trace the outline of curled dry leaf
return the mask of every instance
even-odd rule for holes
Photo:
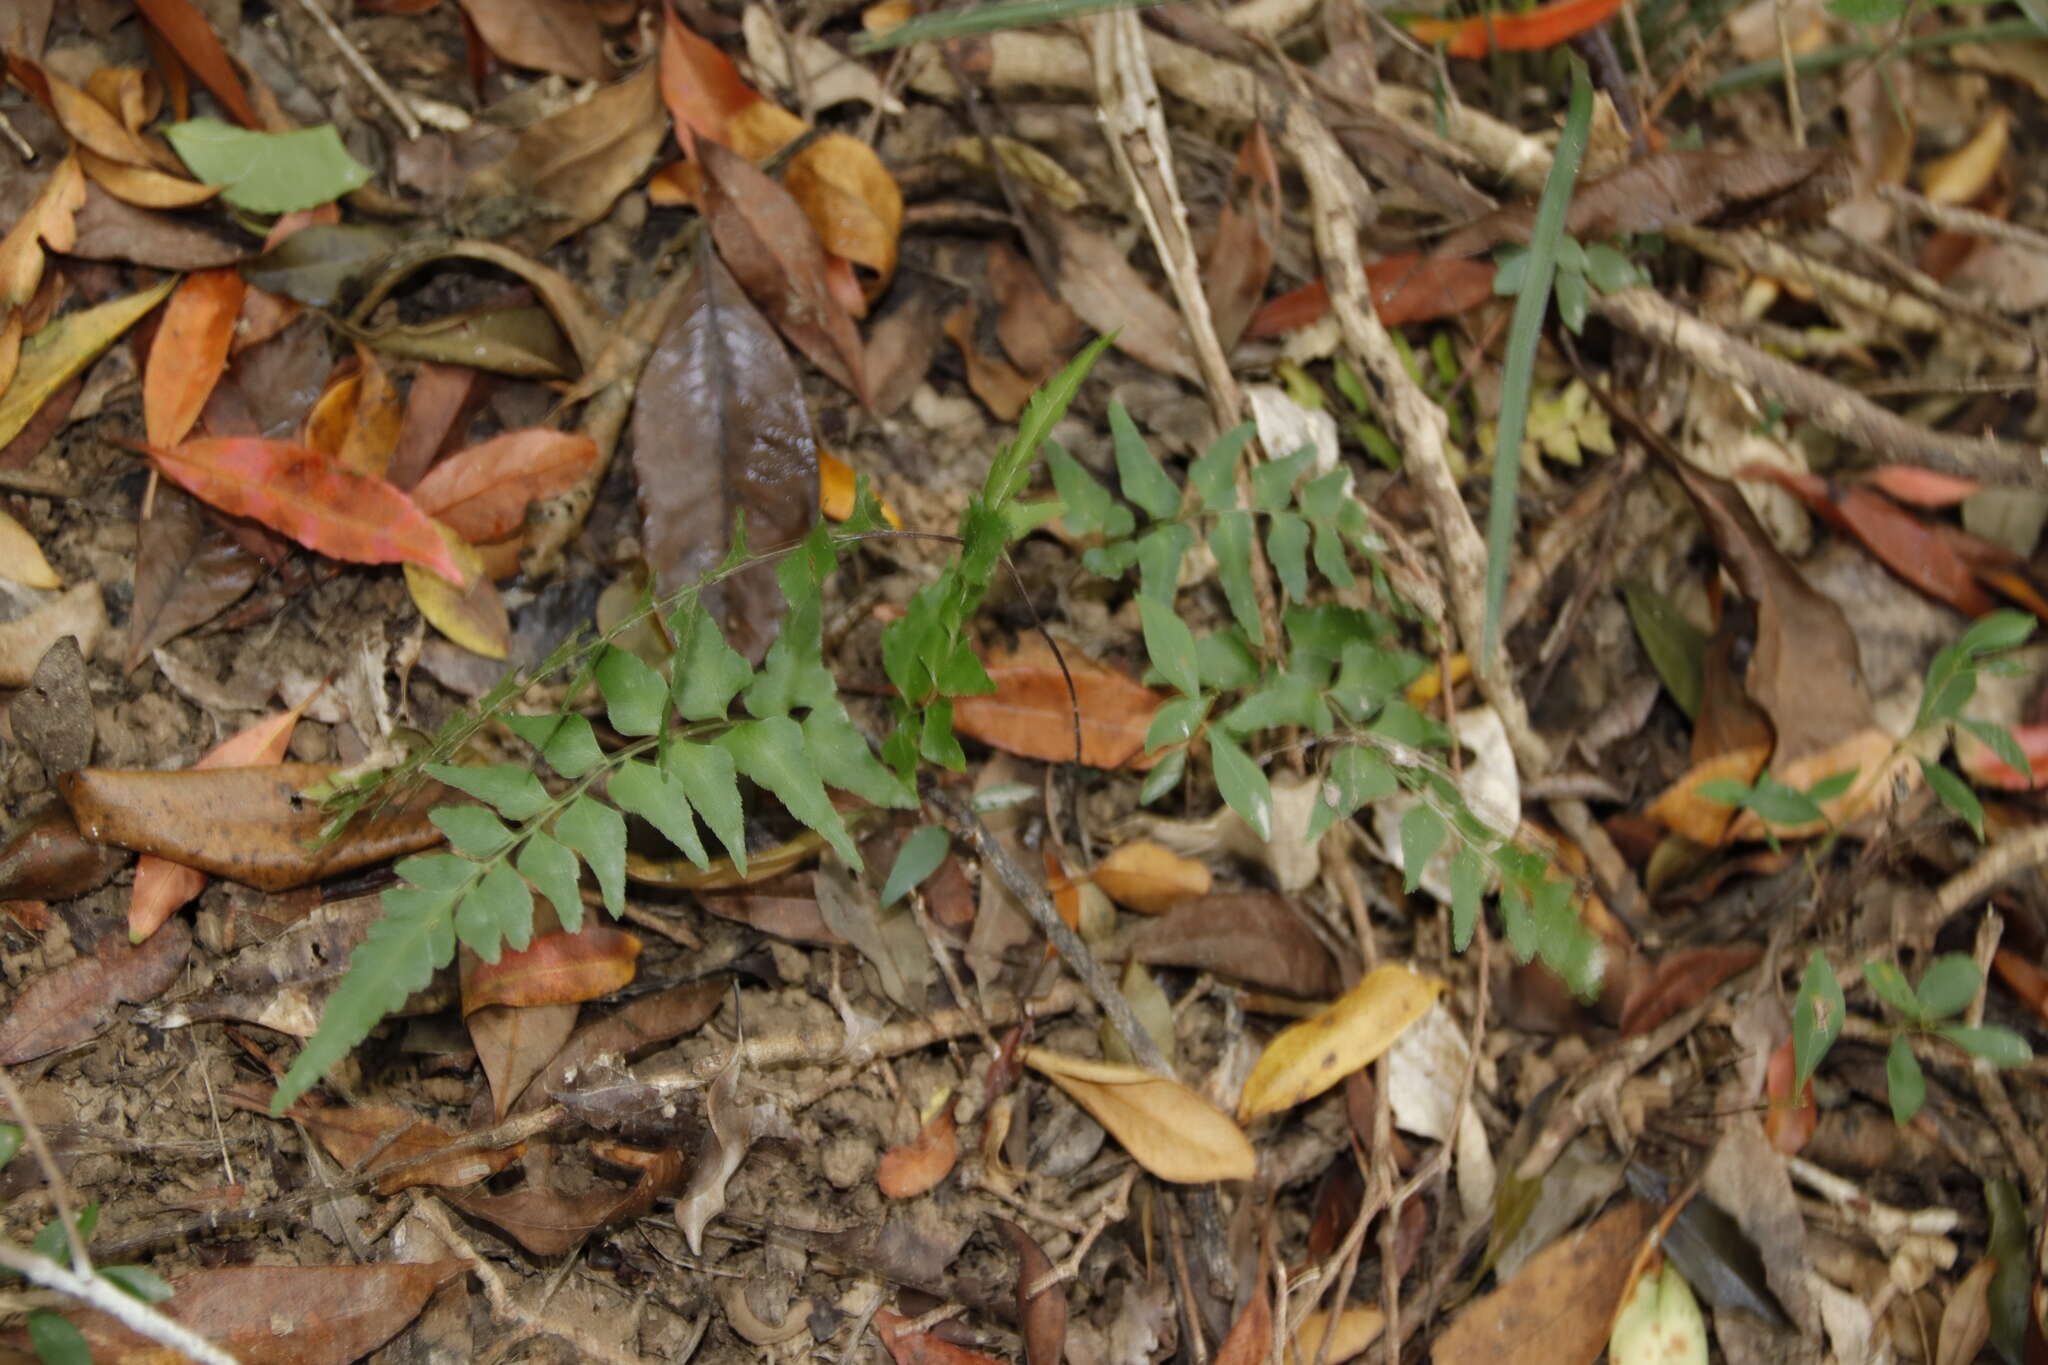
[[[672,5],[664,7],[664,27],[659,66],[661,94],[673,120],[677,138],[687,156],[695,158],[701,139],[724,145],[751,162],[761,161],[805,131],[802,120],[767,99],[745,82],[732,62],[718,47],[687,28]]]
[[[1137,840],[1118,847],[1096,867],[1090,877],[1111,899],[1124,908],[1150,915],[1162,915],[1191,898],[1205,895],[1211,887],[1211,874],[1205,864],[1177,854],[1150,840]]]
[[[602,1188],[569,1195],[550,1188],[527,1188],[500,1195],[470,1193],[442,1196],[459,1210],[497,1226],[536,1256],[554,1256],[578,1246],[595,1231],[640,1217],[681,1183],[683,1156],[674,1150],[650,1152],[605,1143],[593,1149],[602,1159],[638,1173],[633,1185],[624,1190]]]
[[[58,640],[68,636],[76,639],[82,656],[92,657],[107,623],[105,608],[98,583],[85,580],[23,617],[0,626],[0,687],[22,688],[29,682],[42,658]]]
[[[631,983],[642,944],[636,935],[593,921],[576,933],[557,932],[538,935],[526,950],[505,950],[496,964],[479,962],[463,979],[463,1006],[465,1014],[491,1005],[524,1006],[572,1003],[601,998]]]
[[[1259,1277],[1251,1300],[1240,1314],[1217,1349],[1214,1365],[1267,1365],[1271,1355],[1273,1323],[1267,1277],[1262,1273]]]
[[[464,1021],[493,1097],[493,1120],[502,1120],[574,1032],[580,1008],[574,1003],[525,1006],[489,1005],[467,1012]],[[482,961],[465,948],[460,955],[460,974],[466,982]]]
[[[1241,1122],[1291,1107],[1324,1092],[1387,1051],[1404,1030],[1425,1014],[1446,983],[1397,963],[1385,963],[1371,971],[1337,1001],[1314,1016],[1286,1028],[1267,1045],[1246,1081],[1238,1110]]]
[[[463,570],[426,514],[404,493],[385,481],[352,473],[316,451],[291,442],[248,437],[191,440],[175,448],[148,447],[147,453],[165,475],[208,503],[236,515],[250,517],[316,551],[338,559],[367,563],[415,563],[458,585],[467,582]]]
[[[951,1172],[958,1158],[959,1145],[953,1103],[947,1101],[923,1126],[911,1142],[889,1149],[879,1160],[876,1176],[877,1186],[885,1196],[896,1199],[913,1198],[934,1188]]]
[[[814,228],[825,251],[875,272],[877,277],[867,291],[868,299],[880,298],[894,275],[904,207],[900,188],[870,146],[842,133],[828,133],[807,145],[791,158],[783,182]]]
[[[241,274],[228,268],[196,272],[181,282],[171,296],[151,347],[144,375],[143,404],[146,437],[150,444],[169,448],[181,442],[194,426],[226,368],[246,290]]]
[[[597,446],[589,436],[545,428],[531,428],[502,434],[458,452],[428,470],[410,492],[417,506],[473,545],[506,539],[522,527],[528,504],[571,488],[597,461]]]
[[[1153,717],[1166,698],[1119,670],[1090,659],[1071,646],[1061,648],[1076,691],[1070,694],[1058,659],[1040,637],[1025,637],[1014,650],[985,653],[982,664],[996,687],[992,694],[955,698],[954,720],[957,733],[1019,756],[1053,762],[1072,762],[1075,758],[1074,718],[1076,694],[1080,716],[1080,761],[1087,767],[1146,769],[1152,764],[1143,751],[1145,734]]]
[[[301,1266],[241,1266],[202,1270],[170,1279],[171,1295],[156,1310],[192,1329],[236,1360],[255,1365],[344,1365],[370,1355],[414,1319],[439,1287],[469,1270],[468,1260]],[[138,1365],[167,1358],[166,1348],[96,1309],[67,1313],[84,1337],[92,1359],[110,1365]]]
[[[429,783],[400,803],[350,826],[338,839],[315,850],[309,847],[326,822],[323,810],[301,793],[332,778],[337,769],[329,765],[290,763],[268,767],[162,772],[87,768],[58,778],[58,786],[86,838],[155,855],[269,891],[284,891],[350,869],[415,852],[441,841],[441,834],[426,817],[428,810],[449,800],[448,790]]]
[[[0,577],[33,589],[48,591],[62,588],[62,581],[49,564],[33,536],[10,515],[0,510]]]
[[[130,945],[117,934],[103,936],[92,955],[79,958],[30,982],[15,999],[0,1027],[0,1065],[15,1065],[91,1039],[113,1023],[119,1004],[150,1001],[178,980],[191,946],[190,932],[179,922],[141,946]]]
[[[128,908],[128,929],[131,942],[139,943],[154,933],[169,916],[203,890],[207,878],[199,871],[147,853],[138,860]],[[312,691],[294,708],[255,722],[216,746],[193,765],[195,769],[271,766],[283,762],[297,720],[320,693]]]
[[[738,1067],[744,1050],[736,1046],[715,1081],[705,1089],[705,1116],[708,1127],[697,1152],[688,1186],[677,1200],[673,1214],[693,1255],[701,1255],[704,1233],[711,1221],[724,1211],[727,1201],[726,1187],[756,1136],[768,1131],[778,1117],[767,1104],[749,1105],[740,1100]]]
[[[190,0],[137,0],[137,9],[183,63],[243,127],[253,129],[262,126],[226,52],[204,15]]]
[[[86,200],[86,187],[76,155],[67,155],[45,180],[25,213],[15,220],[0,243],[0,315],[29,306],[42,280],[45,264],[45,246],[56,252],[70,251],[76,242],[76,214]]]
[[[1654,1210],[1639,1201],[1627,1201],[1582,1231],[1569,1233],[1534,1256],[1503,1287],[1468,1305],[1437,1338],[1432,1358],[1439,1365],[1494,1365],[1517,1358],[1533,1340],[1543,1342],[1543,1359],[1553,1365],[1591,1365],[1607,1344],[1609,1326],[1640,1242],[1654,1221]]]
[[[385,478],[403,420],[403,401],[374,352],[357,342],[353,366],[345,361],[330,375],[328,384],[305,418],[302,443],[328,457],[345,470],[372,478]]]
[[[454,1141],[456,1136],[396,1105],[364,1105],[327,1107],[301,1100],[283,1115],[305,1126],[337,1162],[352,1167],[374,1151],[379,1165],[422,1159]],[[423,1186],[458,1187],[474,1184],[499,1172],[525,1152],[524,1142],[498,1149],[462,1151],[386,1176],[373,1187],[381,1195],[391,1195],[407,1188]],[[237,1108],[268,1117],[272,1092],[269,1087],[246,1086],[227,1089],[222,1097]]]
[[[1248,1179],[1255,1173],[1257,1159],[1247,1136],[1229,1116],[1177,1081],[1133,1067],[1095,1061],[1031,1047],[1022,1052],[1027,1065],[1041,1072],[1100,1123],[1148,1172],[1175,1184]]]
[[[210,620],[252,588],[265,570],[261,560],[213,523],[199,502],[180,488],[160,487],[151,515],[138,528],[128,643],[123,662],[124,670],[132,671],[159,646]]]

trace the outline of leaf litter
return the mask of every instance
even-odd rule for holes
[[[678,1359],[687,1321],[712,1321],[695,1359],[752,1360],[773,1341],[902,1360],[1268,1358],[1273,1349],[1442,1359],[1777,1358],[1884,1343],[1900,1358],[2026,1347],[2039,1204],[2044,930],[2033,889],[2044,710],[2024,617],[2047,610],[2024,460],[2045,436],[2012,357],[2038,301],[1981,282],[2043,254],[2022,195],[2038,154],[2014,132],[2035,30],[1972,34],[1970,84],[1931,60],[1951,15],[1883,59],[1916,118],[1872,178],[1786,100],[1773,39],[1762,86],[1678,17],[1589,4],[1411,22],[1459,59],[1440,73],[1361,41],[1336,12],[1109,15],[869,55],[893,7],[808,19],[775,6],[378,3],[338,17],[342,47],[302,15],[141,0],[127,28],[33,6],[9,47],[0,215],[1,527],[0,678],[9,688],[2,1049],[106,1243],[171,1283],[162,1310],[246,1359],[358,1359],[383,1342],[470,1359],[537,1332],[584,1359]],[[536,819],[515,871],[546,900],[514,948],[487,955],[421,928],[391,1020],[289,1116],[342,1173],[277,1140],[271,1090],[446,837],[473,848]],[[1091,334],[1117,340],[1051,427],[1066,458],[981,506],[1013,535],[908,730],[928,802],[874,776],[900,657],[992,459]],[[1467,584],[1459,527],[1505,402],[1543,411],[1613,399],[1600,460],[1533,464],[1513,519],[1507,676],[1474,667],[1469,622],[1422,619]],[[457,732],[460,773],[536,766],[542,803],[571,800],[577,755],[644,743],[645,797],[609,846],[553,804],[430,822],[447,788],[381,803],[325,848],[319,794]],[[1570,73],[1563,38],[1590,56],[1599,170],[1572,195],[1527,400],[1501,392],[1506,314]],[[666,737],[572,665],[472,726],[463,704],[595,622],[644,665]],[[1859,112],[1856,55],[1884,42],[1865,7],[1836,6],[1799,93]],[[1145,52],[1170,137],[1104,151],[1093,117],[1134,86],[1117,53]],[[626,604],[717,571],[737,545],[759,555],[703,598],[724,650],[686,613],[625,632]],[[1322,451],[1313,472],[1282,447],[1203,454],[1254,409],[1273,447],[1281,403]],[[1341,205],[1387,354],[1328,282],[1350,277],[1321,215]],[[1949,1015],[1875,983],[1982,963]],[[152,1339],[75,1309],[97,1359],[143,1359]],[[830,575],[799,545],[822,514],[855,534]],[[1100,973],[1041,943],[1040,893]],[[197,767],[236,735],[261,735],[260,768]],[[1577,996],[1552,972],[1573,943],[1598,945]],[[527,725],[562,707],[586,720],[557,750]],[[1342,151],[1336,168],[1304,156],[1303,113]],[[1627,323],[1645,292],[1677,311],[1660,331]],[[447,1243],[407,1201],[463,1211]],[[972,789],[986,838],[944,814]],[[890,871],[911,829],[937,854]],[[120,1141],[124,1169],[68,1157]]]

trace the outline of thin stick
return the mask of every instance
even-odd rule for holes
[[[1878,185],[1875,190],[1881,198],[1940,228],[2004,241],[2048,254],[2048,234],[1964,206],[1935,203],[1919,193],[1902,186]]]
[[[340,53],[344,60],[381,100],[396,118],[408,141],[418,140],[423,131],[421,124],[399,95],[389,86],[348,38],[318,0],[299,0],[301,5]]]
[[[17,1273],[29,1281],[61,1293],[113,1317],[137,1333],[205,1365],[238,1365],[234,1357],[188,1328],[92,1273],[73,1273],[52,1260],[0,1239],[0,1266]]]

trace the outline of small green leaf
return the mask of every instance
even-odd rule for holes
[[[1121,401],[1111,399],[1107,413],[1123,495],[1156,520],[1167,520],[1177,515],[1182,494],[1147,446]]]
[[[579,873],[575,854],[545,832],[536,832],[529,837],[515,858],[515,866],[554,906],[563,929],[572,934],[581,931],[584,908],[579,887]]]
[[[646,820],[699,868],[708,868],[708,859],[696,827],[696,819],[682,785],[651,764],[638,761],[626,761],[610,776],[608,794],[621,810]]]
[[[1146,649],[1152,663],[1173,687],[1189,698],[1201,694],[1195,641],[1187,622],[1168,605],[1148,596],[1141,596],[1137,599]]]
[[[1949,811],[1965,822],[1980,841],[1984,838],[1984,812],[1980,800],[1963,779],[1942,765],[1923,759],[1920,764],[1923,775],[1933,793]]]
[[[39,1307],[28,1314],[26,1328],[31,1347],[42,1365],[92,1365],[92,1356],[88,1342],[79,1328],[54,1310]]]
[[[1802,1092],[1842,1030],[1845,1013],[1845,999],[1833,970],[1820,950],[1815,948],[1805,969],[1793,1009],[1793,1033],[1795,1064],[1794,1094]]]
[[[1622,584],[1628,612],[1636,634],[1667,692],[1690,720],[1699,717],[1707,635],[1680,611],[1670,599],[1641,579],[1631,579]]]
[[[349,154],[332,124],[286,132],[258,132],[235,127],[214,118],[197,118],[165,127],[164,136],[199,181],[226,186],[220,197],[229,205],[255,213],[286,213],[326,204],[366,184],[371,173]]]
[[[1595,243],[1585,248],[1587,278],[1602,294],[1615,293],[1633,287],[1641,279],[1640,272],[1626,254],[1607,243]]]
[[[1555,295],[1560,319],[1572,334],[1577,335],[1583,331],[1589,303],[1589,292],[1585,276],[1579,271],[1559,269],[1555,277]]]
[[[462,767],[445,764],[428,764],[425,770],[428,775],[493,807],[508,821],[525,821],[546,808],[550,801],[549,795],[530,769],[520,764],[502,764],[479,767]]]
[[[1907,1035],[1900,1033],[1894,1035],[1887,1055],[1886,1070],[1889,1103],[1896,1123],[1904,1125],[1918,1113],[1925,1100],[1925,1080],[1921,1067],[1913,1053]]]
[[[46,1222],[31,1239],[30,1249],[43,1257],[69,1267],[72,1261],[61,1215]],[[72,1220],[81,1241],[89,1243],[97,1224],[100,1208],[99,1202],[86,1203]]]
[[[1212,732],[1209,740],[1215,779],[1220,793],[1230,808],[1236,812],[1262,841],[1271,838],[1272,800],[1270,784],[1264,772],[1234,741]]]
[[[1312,470],[1316,456],[1313,447],[1306,445],[1282,458],[1268,460],[1255,466],[1250,473],[1253,510],[1264,513],[1275,513],[1287,508],[1294,500],[1294,490],[1297,483]]]
[[[1720,778],[1701,783],[1694,791],[1700,799],[1716,804],[1739,808],[1745,806],[1753,794],[1751,785],[1734,779]]]
[[[1139,792],[1139,802],[1144,805],[1151,805],[1178,787],[1184,777],[1187,758],[1186,748],[1179,748],[1167,753],[1146,775]]]
[[[571,713],[544,715],[508,715],[503,718],[506,725],[540,752],[543,759],[561,776],[571,779],[582,777],[602,761],[603,755],[590,722],[580,715]]]
[[[1227,628],[1198,637],[1196,643],[1199,677],[1204,688],[1213,691],[1230,691],[1250,686],[1259,677],[1259,667],[1244,632]]]
[[[24,1131],[20,1125],[13,1123],[0,1123],[0,1169],[4,1169],[18,1153],[24,1141]]]
[[[1923,1007],[1901,971],[1894,963],[1875,958],[1863,964],[1862,973],[1866,983],[1880,1000],[1910,1020],[1923,1021]]]
[[[2000,760],[2022,778],[2031,778],[2032,766],[2025,752],[2010,729],[2002,725],[1966,717],[1958,717],[1955,723],[1988,747]]]
[[[1255,433],[1255,425],[1246,421],[1219,436],[1190,466],[1188,482],[1200,499],[1204,512],[1217,512],[1239,506],[1234,477],[1242,451]]]
[[[1413,893],[1420,885],[1426,866],[1443,844],[1448,834],[1448,829],[1441,815],[1428,804],[1416,804],[1401,817],[1399,835],[1403,861],[1405,891]]]
[[[1307,829],[1308,838],[1312,843],[1339,820],[1348,819],[1367,804],[1386,799],[1399,792],[1399,782],[1392,766],[1376,749],[1362,745],[1346,745],[1338,750],[1322,783]]]
[[[1453,852],[1450,867],[1452,945],[1455,951],[1462,952],[1468,947],[1475,930],[1486,879],[1485,863],[1477,851],[1468,843],[1461,843]]]
[[[1905,12],[1905,0],[1828,0],[1826,8],[1834,17],[1863,26],[1876,26],[1896,23]]]
[[[1136,523],[1128,508],[1122,506],[1100,482],[1056,441],[1048,440],[1045,444],[1045,457],[1059,498],[1065,505],[1064,523],[1070,532],[1078,536],[1102,535],[1112,540],[1130,536]]]
[[[1029,480],[1030,467],[1039,449],[1065,413],[1079,387],[1104,350],[1114,341],[1114,332],[1093,339],[1056,376],[1032,394],[1020,419],[1016,436],[992,464],[984,484],[983,499],[996,508],[1020,492]]]
[[[880,903],[886,910],[932,875],[943,862],[950,848],[950,836],[943,828],[927,825],[919,828],[906,837],[882,889]]]
[[[719,737],[716,743],[732,756],[738,770],[777,797],[797,821],[822,835],[848,866],[858,872],[861,866],[860,855],[807,756],[802,728],[785,716],[746,721]]]
[[[1332,718],[1320,688],[1313,681],[1294,672],[1284,672],[1251,693],[1220,720],[1219,724],[1230,735],[1241,737],[1263,730],[1296,725],[1319,735],[1331,729]]]
[[[493,857],[512,841],[512,832],[489,810],[480,806],[455,806],[437,808],[429,812],[429,819],[445,835],[454,849],[472,859],[483,860]]]
[[[1177,592],[1182,563],[1195,538],[1193,530],[1184,523],[1170,522],[1154,526],[1135,542],[1142,596],[1171,604]]]
[[[668,701],[668,690],[659,673],[638,657],[615,646],[607,646],[596,664],[595,677],[606,704],[608,724],[621,735],[640,737],[653,735],[663,727]]]
[[[626,854],[626,824],[620,812],[586,795],[579,795],[556,820],[553,833],[559,841],[582,857],[595,876],[606,908],[615,919],[623,916]]]
[[[2010,1029],[1995,1025],[1973,1027],[1958,1025],[1943,1025],[1935,1031],[1972,1056],[1990,1062],[1997,1067],[2008,1068],[2023,1065],[2032,1060],[2033,1054],[2030,1046],[2022,1036]]]
[[[522,951],[531,943],[533,911],[531,894],[524,880],[506,862],[494,863],[479,882],[460,902],[455,911],[454,924],[457,937],[488,963],[497,963],[505,944]]]
[[[1267,549],[1275,573],[1289,602],[1305,602],[1309,595],[1307,560],[1309,526],[1305,519],[1292,512],[1282,511],[1273,514],[1268,525]]]
[[[676,640],[673,693],[674,707],[684,720],[695,721],[726,718],[731,701],[750,680],[753,672],[745,658],[732,648],[695,593],[675,614],[670,625]]]
[[[1210,703],[1208,698],[1182,695],[1169,700],[1160,706],[1149,725],[1145,740],[1145,752],[1150,753],[1190,740],[1206,718]]]
[[[954,731],[952,721],[953,706],[950,700],[941,699],[926,707],[922,713],[918,741],[918,752],[923,758],[954,772],[964,771],[966,766],[965,754]]]
[[[1217,565],[1218,577],[1235,620],[1248,637],[1257,638],[1262,632],[1252,571],[1254,522],[1250,513],[1233,509],[1224,511],[1217,516],[1208,536],[1209,546]]]
[[[1859,771],[1853,767],[1814,781],[1807,789],[1806,796],[1817,804],[1829,802],[1847,793],[1853,786]]]
[[[811,760],[821,780],[828,786],[853,793],[877,807],[913,810],[919,804],[913,788],[878,760],[844,708],[836,699],[829,708],[814,709],[803,722],[803,730]]]
[[[1951,953],[1937,957],[1928,967],[1921,978],[1916,994],[1921,1016],[1928,1019],[1943,1019],[1959,1014],[1974,1000],[1983,982],[1975,960],[1967,954]]]
[[[145,1303],[158,1303],[170,1298],[174,1292],[171,1285],[151,1269],[134,1263],[97,1267],[97,1274],[131,1296]]]
[[[1824,813],[1813,798],[1766,775],[1759,778],[1743,803],[1768,824],[1786,826],[1804,825],[1824,820]]]
[[[1998,609],[1975,621],[1957,641],[1957,647],[1967,654],[1974,656],[2013,649],[2025,643],[2032,635],[2037,626],[2036,619],[2029,613],[2008,609]]]
[[[746,874],[746,845],[742,802],[733,758],[724,749],[709,745],[679,742],[667,745],[661,760],[668,774],[680,784],[691,806],[721,843],[742,877]]]

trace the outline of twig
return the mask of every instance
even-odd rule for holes
[[[1936,203],[1917,192],[1900,185],[1881,184],[1875,187],[1879,197],[1939,228],[2003,241],[2048,254],[2048,234],[1963,206]]]
[[[91,1276],[92,1262],[78,1228],[68,1187],[40,1128],[29,1111],[8,1069],[0,1065],[0,1098],[4,1098],[23,1131],[24,1139],[44,1174],[72,1256],[73,1269],[81,1276]]]
[[[1135,1167],[1127,1169],[1088,1221],[1072,1249],[1059,1265],[1049,1270],[1027,1288],[1025,1298],[1033,1298],[1070,1279],[1077,1279],[1083,1260],[1104,1231],[1118,1223],[1128,1214],[1128,1201],[1138,1173]]]
[[[36,1284],[55,1290],[113,1317],[137,1333],[205,1365],[237,1365],[234,1357],[182,1324],[91,1272],[76,1274],[52,1260],[0,1239],[0,1266]]]
[[[1301,169],[1313,202],[1315,241],[1329,278],[1331,303],[1347,344],[1366,364],[1386,394],[1386,413],[1403,453],[1404,467],[1422,490],[1443,558],[1455,624],[1467,651],[1476,655],[1484,646],[1486,548],[1459,491],[1445,449],[1447,418],[1409,375],[1387,333],[1369,305],[1372,295],[1358,250],[1359,212],[1347,184],[1357,178],[1332,136],[1305,103],[1295,103],[1288,110],[1282,136]],[[1550,767],[1549,748],[1533,730],[1525,706],[1506,668],[1475,658],[1474,669],[1484,695],[1500,717],[1523,773],[1538,775]]]
[[[408,141],[417,140],[422,134],[422,126],[401,97],[389,86],[348,38],[318,0],[300,0],[301,5],[340,53],[344,60],[369,87],[394,115]]]
[[[2048,1195],[2048,1165],[2041,1148],[2018,1115],[1999,1073],[1989,1060],[1973,1057],[1968,1069],[1981,1102],[1993,1120],[2017,1166],[2031,1205],[2039,1207]],[[2002,920],[1997,914],[1987,914],[1981,922],[1974,954],[1979,973],[1979,986],[1964,1020],[1970,1026],[1980,1026],[1986,989],[2002,928]]]
[[[1949,878],[1937,890],[1923,918],[1913,928],[1915,936],[1930,939],[1954,915],[2001,884],[2048,861],[2048,823],[2042,823],[2007,837],[1985,848],[1969,867]]]
[[[576,1327],[528,1309],[495,1267],[485,1260],[455,1227],[438,1200],[418,1190],[409,1191],[413,1209],[450,1250],[471,1263],[470,1268],[482,1284],[493,1315],[529,1334],[552,1336],[573,1347],[583,1359],[613,1365],[650,1365],[646,1357],[619,1350]]]

